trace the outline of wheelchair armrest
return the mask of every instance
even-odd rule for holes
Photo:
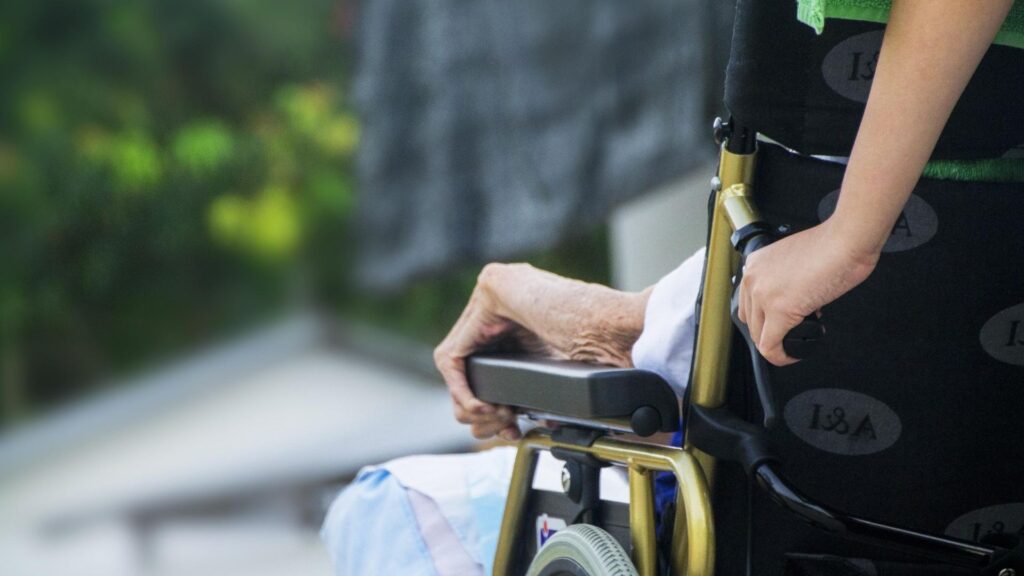
[[[476,396],[489,403],[514,407],[530,415],[596,427],[631,431],[642,436],[678,430],[680,423],[679,401],[670,385],[656,373],[637,369],[623,369],[579,362],[548,360],[508,355],[481,355],[467,358],[467,379]]]

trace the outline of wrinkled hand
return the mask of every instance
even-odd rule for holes
[[[451,392],[456,420],[471,426],[475,437],[484,438],[497,434],[508,441],[521,437],[514,413],[507,407],[492,406],[481,401],[472,394],[466,378],[465,357],[501,341],[510,340],[518,350],[534,356],[626,367],[632,367],[631,349],[642,330],[649,289],[639,293],[622,292],[600,285],[569,279],[523,264],[488,264],[482,271],[467,306],[451,331],[434,352],[435,362]]]
[[[859,254],[852,250],[842,238],[832,230],[827,222],[780,240],[751,254],[746,260],[739,296],[739,319],[748,325],[752,340],[765,358],[774,365],[783,366],[797,362],[785,354],[782,344],[784,336],[805,318],[857,286],[871,274],[877,262],[878,254]]]
[[[516,416],[509,407],[491,405],[476,398],[469,387],[466,372],[465,358],[487,345],[516,331],[518,326],[500,313],[498,303],[484,282],[487,272],[485,268],[462,314],[447,336],[434,350],[434,360],[451,394],[455,418],[459,422],[470,426],[472,434],[479,440],[497,435],[506,440],[517,440],[521,434],[516,422]]]

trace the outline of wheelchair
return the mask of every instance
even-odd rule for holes
[[[735,317],[732,297],[743,258],[776,238],[818,224],[833,211],[845,166],[824,157],[849,155],[882,37],[882,24],[832,21],[820,37],[794,20],[792,2],[741,0],[737,5],[725,97],[731,120],[715,124],[721,158],[709,201],[709,230],[692,371],[685,398],[680,401],[663,379],[650,372],[503,355],[470,357],[466,371],[476,394],[485,401],[512,406],[531,419],[560,425],[534,428],[520,440],[494,566],[497,575],[880,575],[962,574],[1024,576],[1024,449],[1019,435],[1024,388],[1024,188],[1016,178],[975,181],[973,167],[1024,143],[1024,54],[993,45],[942,133],[934,158],[963,168],[951,180],[923,177],[893,230],[875,272],[866,282],[793,330],[784,342],[788,354],[805,360],[785,369],[768,365],[750,344]],[[561,493],[536,489],[531,479],[541,450],[564,462]],[[624,467],[629,480],[628,505],[600,499],[600,469]],[[659,509],[654,498],[655,475],[675,477],[675,502]],[[653,433],[680,432],[677,448],[643,441]]]

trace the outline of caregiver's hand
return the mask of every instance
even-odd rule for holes
[[[777,367],[797,362],[785,354],[782,344],[784,336],[808,315],[815,313],[862,282],[871,274],[878,260],[878,252],[860,252],[830,225],[829,221],[783,239],[753,253],[747,257],[739,295],[739,319],[748,325],[752,340],[765,358]]]

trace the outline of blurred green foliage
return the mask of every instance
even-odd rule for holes
[[[344,95],[350,55],[350,6],[341,0],[309,0],[293,4],[264,0],[13,0],[0,3],[0,180],[0,414],[9,419],[100,384],[109,374],[127,372],[155,359],[189,349],[274,314],[316,284],[316,271],[337,275],[337,265],[321,267],[304,247],[318,243],[345,250],[347,223],[353,208],[352,157],[358,142],[358,126]]]
[[[478,266],[417,282],[401,293],[382,295],[358,290],[352,279],[356,241],[348,235],[355,202],[354,157],[360,130],[345,94],[352,60],[350,0],[6,0],[0,4],[0,250],[0,427],[110,381],[110,375],[131,373],[162,358],[179,355],[260,322],[294,305],[305,305],[385,325],[426,341],[437,341],[456,318],[473,285]],[[606,242],[600,230],[530,260],[543,267],[597,281],[608,280]]]

